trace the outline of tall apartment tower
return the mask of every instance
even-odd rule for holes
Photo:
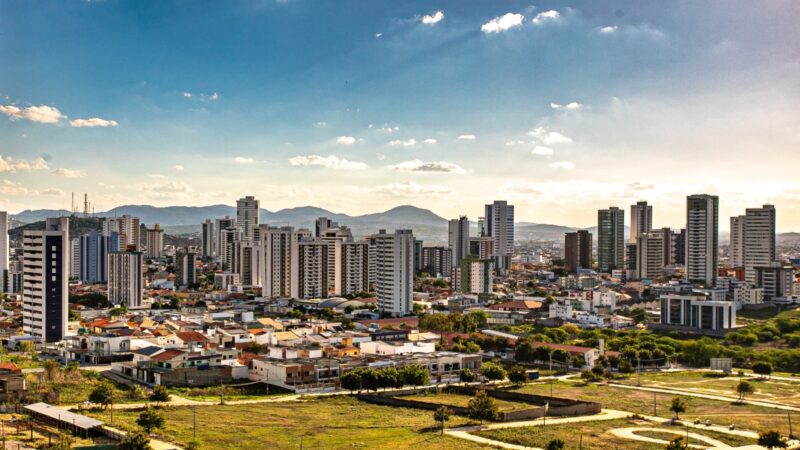
[[[232,251],[231,258],[231,265],[229,269],[231,273],[238,274],[240,282],[243,286],[261,286],[260,255],[260,247],[258,243],[252,241],[242,240],[237,240],[232,243],[231,247]]]
[[[414,237],[411,230],[397,230],[393,233],[387,233],[384,229],[370,237],[375,247],[376,283],[377,304],[381,311],[395,316],[401,316],[412,312],[414,267]]]
[[[592,235],[586,230],[579,230],[575,232],[569,232],[565,234],[565,270],[572,273],[576,273],[578,268],[587,269],[591,269],[592,243]]]
[[[162,257],[163,249],[163,229],[161,229],[159,224],[155,224],[153,229],[147,229],[147,251],[146,256],[149,258],[153,258],[157,259]]]
[[[297,285],[298,293],[297,297],[302,299],[327,297],[329,291],[328,286],[329,279],[328,274],[329,263],[328,262],[328,256],[329,244],[321,239],[311,237],[302,239],[298,243],[298,268]]]
[[[326,217],[319,217],[315,222],[315,232],[314,237],[320,237],[324,236],[327,230],[333,228],[339,228],[339,224]]]
[[[340,226],[336,223],[325,218],[321,218],[317,220],[315,228],[315,233],[320,233],[316,237],[327,244],[328,248],[326,252],[327,263],[326,272],[327,280],[326,284],[331,293],[334,293],[336,282],[336,268],[337,260],[341,259],[340,251],[342,250],[341,243],[353,241],[353,236],[351,230],[345,226]]]
[[[652,206],[648,205],[646,201],[638,201],[636,204],[631,206],[630,231],[629,242],[636,243],[639,235],[650,232],[652,229]]]
[[[664,267],[676,264],[676,243],[675,234],[669,227],[665,227],[658,230],[662,235],[662,239],[664,247],[663,254],[664,259],[663,263]]]
[[[216,244],[215,256],[219,258],[224,260],[222,256],[224,252],[224,249],[222,245],[222,233],[227,229],[231,228],[235,226],[235,219],[228,216],[223,218],[219,218],[215,220],[215,231],[216,235],[215,246]]]
[[[686,279],[691,282],[701,283],[708,287],[712,287],[716,284],[718,266],[719,200],[718,196],[701,194],[687,196],[686,252],[685,262],[686,268]]]
[[[55,342],[63,340],[67,329],[68,306],[69,228],[69,220],[66,216],[59,218],[47,218],[44,230],[28,231],[23,232],[22,257],[24,270],[23,275],[23,331],[39,342]]]
[[[469,256],[462,260],[459,267],[454,270],[453,278],[454,282],[452,283],[457,291],[464,294],[473,294],[477,295],[484,294],[491,294],[493,289],[493,263],[491,259],[480,259]]]
[[[453,219],[449,221],[448,236],[448,245],[451,252],[453,268],[460,267],[460,261],[469,255],[469,244],[470,240],[469,233],[469,219],[465,216],[461,216],[457,219]]]
[[[443,246],[436,246],[432,247],[423,247],[422,251],[423,259],[422,269],[426,271],[432,276],[437,277],[450,277],[453,269],[452,262],[453,257],[451,249]]]
[[[764,267],[776,260],[776,213],[774,205],[764,205],[760,208],[747,208],[744,216],[731,217],[731,236],[730,241],[731,261],[735,267],[743,267],[745,271],[745,280],[752,285],[756,283],[756,267]]]
[[[224,270],[231,271],[234,265],[234,247],[236,243],[242,240],[242,230],[235,226],[228,227],[220,231],[219,238],[219,247],[220,251],[218,255],[223,266]]]
[[[507,274],[510,269],[514,243],[514,205],[508,205],[506,201],[495,201],[491,204],[485,205],[485,221],[486,235],[492,237],[494,242],[494,254],[495,270],[501,274]]]
[[[335,273],[333,291],[334,295],[353,295],[369,291],[369,244],[365,241],[351,242],[337,242],[335,250],[335,265],[333,269]]]
[[[9,265],[9,240],[8,213],[5,211],[0,211],[0,292],[10,292]]]
[[[663,231],[650,231],[652,232],[641,233],[637,239],[636,274],[638,279],[657,279],[663,277],[664,273],[665,249],[664,237],[665,235]]]
[[[113,251],[108,253],[108,299],[111,304],[119,306],[124,305],[130,308],[134,308],[142,306],[144,289],[143,266],[144,257],[142,252],[131,250],[126,251]]]
[[[201,225],[201,256],[204,258],[212,258],[216,257],[217,253],[216,243],[217,237],[215,225],[215,222],[210,219],[206,219]]]
[[[616,207],[611,207],[607,209],[598,210],[598,247],[597,251],[598,259],[598,268],[600,271],[607,272],[624,267],[624,254],[625,250],[624,231],[624,210]]]
[[[491,237],[483,236],[478,237],[473,237],[469,238],[469,249],[468,256],[472,256],[479,259],[491,259],[494,253],[494,242]]]
[[[265,297],[272,297],[299,298],[299,241],[303,238],[311,238],[311,231],[304,229],[296,229],[290,226],[280,227],[272,227],[268,225],[261,225],[259,229],[261,250],[260,254],[262,263],[260,263],[262,292]]]
[[[254,241],[256,234],[256,229],[259,225],[259,218],[260,202],[252,196],[247,196],[238,200],[237,201],[237,225],[242,228],[244,239]]]
[[[672,239],[673,239],[675,251],[673,264],[678,265],[686,265],[686,247],[687,243],[686,234],[686,229],[684,228],[677,231],[673,231]]]
[[[195,253],[186,248],[176,252],[175,259],[175,286],[191,286],[197,282],[196,275],[196,262],[197,258]]]
[[[103,223],[103,234],[108,237],[113,232],[119,233],[119,248],[128,248],[131,246],[136,246],[137,250],[140,246],[140,222],[139,218],[128,215],[124,215],[119,217],[105,219]]]
[[[104,236],[96,231],[93,231],[78,238],[78,272],[77,277],[84,283],[92,284],[97,283],[103,283],[107,281],[107,256],[109,251],[118,251],[119,238],[117,232],[111,232],[109,236]]]

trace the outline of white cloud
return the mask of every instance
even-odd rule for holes
[[[51,172],[53,174],[60,177],[69,178],[81,178],[86,176],[86,174],[80,170],[71,169],[63,168],[58,168]]]
[[[426,144],[436,144],[437,142],[437,140],[432,138],[429,138],[422,141]]]
[[[572,169],[575,167],[574,163],[573,163],[569,161],[559,161],[551,163],[548,166],[552,168],[561,169]]]
[[[312,125],[315,127],[319,128],[323,128],[328,126],[328,123],[324,121],[317,121],[319,122],[314,122]]]
[[[254,163],[254,159],[252,157],[248,157],[238,156],[233,158],[233,162],[237,164],[250,164]]]
[[[578,102],[574,101],[566,104],[551,103],[550,105],[552,109],[563,111],[573,111],[583,109],[584,105]]]
[[[182,165],[175,165],[174,168],[177,171],[184,171],[185,169],[186,168]]]
[[[220,98],[220,94],[217,92],[212,92],[211,94],[201,93],[194,93],[186,91],[182,93],[182,97],[189,99],[195,99],[201,102],[216,101]]]
[[[456,164],[444,161],[438,161],[424,162],[418,159],[404,162],[395,165],[386,166],[390,169],[401,172],[412,173],[451,173],[462,174],[466,172],[463,168]]]
[[[508,141],[504,144],[507,146],[510,146],[521,145],[525,144],[525,141],[519,140],[511,140],[513,141]]]
[[[340,145],[351,145],[355,143],[357,139],[351,136],[340,136],[336,138],[336,143]]]
[[[0,113],[4,114],[10,117],[12,120],[21,119],[29,120],[33,122],[51,124],[58,123],[61,118],[65,117],[57,108],[50,106],[43,105],[35,106],[30,106],[23,109],[13,105],[0,105]]]
[[[191,98],[193,96],[192,93],[188,92],[183,92],[182,95],[184,98]]]
[[[417,143],[415,139],[412,138],[404,141],[402,140],[394,140],[389,142],[389,145],[397,147],[397,146],[410,147],[414,146]]]
[[[382,33],[378,32],[380,33],[375,33],[375,37],[376,39],[380,39],[383,35],[383,33]]]
[[[559,12],[554,10],[549,10],[537,14],[532,20],[532,23],[537,25],[542,24],[549,21],[555,21],[559,20],[561,16]]]
[[[572,139],[558,132],[548,130],[544,127],[538,127],[526,134],[533,137],[548,145],[552,144],[556,144],[571,143]]]
[[[385,159],[385,155],[382,153],[377,153],[375,154],[377,159],[382,161],[383,160]]]
[[[545,146],[538,146],[537,144],[531,152],[531,154],[536,155],[552,155],[554,150],[550,148]]]
[[[30,161],[8,157],[0,156],[0,172],[16,173],[18,171],[44,170],[48,169],[48,164],[44,159],[40,157]]]
[[[145,183],[141,185],[141,189],[147,192],[152,197],[165,199],[168,198],[174,198],[182,194],[188,193],[193,190],[185,183],[177,181],[167,181],[162,183]]]
[[[0,183],[0,194],[7,195],[26,195],[35,194],[35,191],[31,191],[21,185],[21,184],[13,182],[9,180],[2,180]]]
[[[377,129],[378,131],[386,133],[392,133],[396,132],[400,130],[399,126],[384,126]]]
[[[99,118],[91,118],[89,119],[77,119],[70,121],[70,126],[79,128],[84,127],[118,127],[118,122],[111,120],[107,120]]]
[[[617,32],[619,28],[619,27],[615,25],[613,26],[606,26],[598,28],[598,32],[602,34],[609,34]]]
[[[217,92],[213,92],[209,98],[211,101],[215,101],[219,99],[219,94]]]
[[[499,33],[521,25],[524,19],[523,14],[511,13],[506,13],[505,15],[497,17],[482,25],[481,27],[481,31],[488,34],[491,33]]]
[[[150,178],[157,179],[167,179],[169,178],[165,175],[161,174],[148,174],[149,179]]]
[[[62,190],[58,188],[50,188],[43,191],[42,192],[43,195],[58,196],[64,196],[65,192]]]
[[[421,19],[421,23],[428,25],[434,25],[440,22],[444,17],[444,12],[440,10],[430,15],[424,15]]]
[[[330,155],[326,157],[318,155],[309,155],[305,156],[296,156],[288,159],[291,166],[320,166],[337,170],[363,170],[367,168],[366,164],[362,162],[350,161],[346,159],[337,157],[336,155]]]
[[[456,138],[459,140],[475,140],[476,138],[476,136],[471,134],[467,134],[463,135],[460,135]]]
[[[402,183],[389,184],[377,187],[372,191],[376,193],[399,197],[412,196],[437,196],[451,194],[452,190],[448,187],[437,185],[420,185],[411,181],[407,181]]]

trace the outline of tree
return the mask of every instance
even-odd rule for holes
[[[435,411],[433,415],[434,420],[441,424],[441,433],[443,434],[445,426],[445,422],[449,420],[451,416],[454,412],[444,405],[440,405]]]
[[[480,372],[486,379],[491,380],[502,380],[506,378],[506,371],[498,364],[491,362],[486,362],[481,365]]]
[[[93,389],[89,395],[88,399],[91,403],[100,404],[105,410],[108,405],[112,403],[113,399],[113,387],[110,383],[106,382],[101,382]]]
[[[521,384],[527,382],[527,372],[524,367],[517,365],[510,368],[508,372],[508,377],[510,381],[517,384]]]
[[[427,369],[418,364],[413,364],[411,365],[407,365],[401,368],[400,373],[400,377],[403,385],[420,386],[426,385],[430,383],[430,375]]]
[[[171,397],[166,387],[162,385],[156,385],[153,390],[152,394],[150,396],[150,400],[156,402],[169,402]]]
[[[580,376],[581,380],[582,380],[588,383],[591,382],[596,382],[601,380],[602,375],[598,375],[595,371],[591,370],[585,370],[581,372]]]
[[[147,407],[139,416],[135,422],[148,434],[155,430],[164,428],[165,420],[162,414],[156,409]]]
[[[754,373],[760,375],[761,379],[765,379],[769,377],[773,370],[773,365],[767,362],[757,362],[752,365],[752,369]]]
[[[471,398],[468,404],[468,415],[471,419],[478,420],[482,423],[485,420],[496,420],[499,414],[499,410],[496,401],[492,398],[488,396],[484,390],[478,390],[472,400]]]
[[[470,382],[474,382],[476,379],[475,373],[471,370],[467,369],[462,369],[459,373],[459,378],[461,382],[469,383]]]
[[[200,445],[199,441],[193,440],[187,443],[184,447],[185,450],[198,450],[200,449]]]
[[[666,450],[683,450],[688,449],[688,444],[684,443],[683,438],[681,437],[676,437],[670,441],[666,447]]]
[[[565,443],[563,440],[559,439],[554,439],[550,441],[549,441],[545,448],[547,449],[545,450],[563,450],[565,447]]]
[[[755,389],[752,384],[745,380],[741,380],[736,387],[736,393],[738,394],[739,402],[743,402],[746,395],[754,393]]]
[[[686,404],[684,400],[680,397],[674,397],[671,402],[670,411],[675,413],[676,418],[679,418],[679,414],[686,411]]]
[[[361,369],[357,368],[349,371],[341,375],[340,380],[341,387],[351,391],[356,390],[360,390],[362,387]]]
[[[788,444],[786,440],[778,431],[774,430],[771,430],[759,433],[757,444],[761,446],[765,447],[769,449],[782,448],[787,448]]]
[[[152,450],[152,448],[149,444],[150,441],[148,436],[144,432],[140,431],[128,433],[126,437],[117,445],[117,450]]]

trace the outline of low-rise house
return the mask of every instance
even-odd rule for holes
[[[15,402],[21,400],[24,396],[27,390],[27,384],[25,375],[14,363],[8,362],[2,362],[0,365],[0,401],[7,402]]]

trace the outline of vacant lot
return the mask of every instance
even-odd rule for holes
[[[687,407],[687,411],[679,416],[688,420],[698,419],[704,422],[709,419],[712,423],[723,425],[735,424],[738,428],[756,431],[763,431],[770,428],[780,430],[784,435],[789,433],[788,417],[785,411],[764,407],[748,405],[741,405],[729,402],[702,399],[684,396]],[[565,382],[558,382],[553,384],[553,394],[558,397],[575,398],[583,400],[600,402],[604,408],[621,410],[639,414],[652,415],[668,418],[672,416],[669,407],[674,394],[655,394],[651,392],[633,390],[610,386],[594,384],[585,385]],[[523,392],[547,395],[550,388],[547,382],[528,384],[519,389]],[[656,407],[654,415],[654,399]]]
[[[299,401],[238,405],[196,407],[197,427],[197,439],[203,448],[241,450],[259,448],[298,449],[302,440],[303,449],[375,448],[390,449],[426,449],[449,450],[483,448],[479,445],[446,436],[440,436],[430,412],[415,409],[387,407],[360,402],[353,397],[335,397]],[[170,407],[165,409],[166,430],[158,433],[162,438],[183,445],[192,440],[193,407]],[[114,426],[129,430],[134,428],[139,411],[114,411]],[[466,419],[454,416],[447,426],[465,425]],[[90,414],[108,422],[109,413],[99,411]]]
[[[473,397],[466,395],[451,393],[432,393],[427,395],[405,396],[400,398],[422,402],[459,407],[468,407],[468,403]],[[535,405],[498,399],[494,399],[498,406],[499,410],[503,412],[519,410],[529,408]]]

